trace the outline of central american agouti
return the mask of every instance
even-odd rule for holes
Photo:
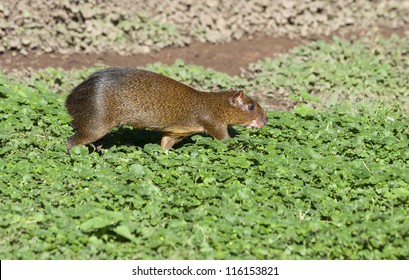
[[[245,96],[242,91],[234,89],[218,92],[201,92],[163,75],[144,70],[121,68],[109,68],[94,73],[72,90],[66,101],[66,106],[73,119],[72,124],[76,133],[67,140],[67,153],[74,146],[94,142],[110,132],[115,126],[129,125],[139,128],[146,128],[163,132],[161,143],[161,149],[168,149],[185,137],[197,133],[204,132],[218,139],[230,138],[228,131],[228,125],[239,125],[250,128],[262,128],[268,121],[266,114],[256,101]]]

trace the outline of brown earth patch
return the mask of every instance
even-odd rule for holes
[[[37,55],[33,53],[25,55],[8,51],[0,55],[0,70],[6,72],[13,72],[30,68],[35,69],[40,69],[48,67],[59,67],[67,70],[75,68],[80,68],[93,66],[96,64],[101,64],[113,67],[139,67],[149,63],[160,62],[167,64],[171,64],[177,59],[183,59],[185,63],[199,65],[232,75],[240,74],[249,64],[266,57],[273,57],[280,53],[284,53],[288,51],[292,48],[306,42],[319,39],[330,40],[332,37],[317,36],[306,39],[296,39],[268,37],[260,35],[251,39],[247,38],[237,41],[233,41],[223,44],[214,44],[195,42],[187,47],[171,47],[145,54],[121,55],[116,53],[86,54],[81,53],[69,54],[54,53]],[[400,36],[408,36],[409,32],[409,25],[398,28],[389,28],[383,27],[370,30],[375,35],[389,36],[394,33]],[[364,29],[358,30],[354,29],[349,32],[344,30],[342,33],[336,34],[343,37],[362,36],[368,33],[368,29]]]
[[[120,55],[116,53],[86,54],[79,53],[71,54],[62,54],[56,53],[35,55],[31,54],[26,56],[16,53],[7,52],[0,55],[0,68],[7,72],[29,68],[38,69],[49,67],[68,69],[94,66],[96,64],[101,64],[113,67],[136,67],[145,65],[149,63],[160,62],[167,64],[171,64],[177,59],[182,59],[185,63],[199,65],[210,68],[233,75],[240,74],[242,69],[246,68],[249,63],[254,62],[265,57],[273,57],[279,53],[287,52],[290,49],[302,43],[302,41],[297,39],[262,37],[258,37],[251,40],[245,39],[238,41],[234,41],[224,44],[212,44],[197,42],[193,43],[187,47],[182,48],[178,47],[171,47],[152,52],[148,54]]]

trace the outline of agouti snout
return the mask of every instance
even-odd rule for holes
[[[228,131],[228,125],[239,125],[249,128],[261,128],[268,123],[267,115],[257,102],[235,89],[219,92],[202,92],[160,74],[144,70],[121,68],[109,68],[94,73],[72,90],[66,101],[66,106],[73,119],[72,124],[76,133],[67,140],[67,150],[68,154],[73,146],[95,142],[111,131],[115,126],[128,125],[139,128],[146,128],[163,132],[161,143],[161,149],[169,149],[185,137],[197,133],[204,132],[218,139],[230,138]]]

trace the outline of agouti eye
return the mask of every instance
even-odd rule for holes
[[[252,104],[250,104],[249,103],[248,108],[249,111],[253,111],[255,108],[256,107]]]

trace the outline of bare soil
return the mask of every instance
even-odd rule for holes
[[[38,69],[49,67],[60,67],[67,70],[74,68],[90,67],[99,64],[107,65],[113,67],[136,67],[145,65],[149,63],[160,62],[167,64],[171,64],[177,59],[182,59],[185,63],[190,64],[200,65],[233,75],[240,74],[242,68],[246,68],[249,63],[254,62],[265,57],[273,57],[279,53],[287,52],[290,49],[302,43],[302,41],[298,39],[259,37],[251,40],[247,39],[240,40],[218,45],[198,42],[195,42],[189,46],[184,48],[172,47],[167,48],[147,54],[138,54],[126,56],[120,55],[116,53],[84,54],[79,53],[73,54],[62,54],[56,53],[36,55],[32,54],[25,56],[18,53],[7,52],[0,55],[0,68],[7,72],[29,68]]]
[[[28,69],[40,69],[48,67],[61,68],[66,70],[93,66],[96,64],[101,64],[113,67],[137,67],[145,65],[149,63],[160,62],[167,64],[171,64],[178,58],[183,60],[188,64],[192,64],[199,65],[232,75],[240,74],[249,64],[266,57],[273,57],[280,53],[288,52],[292,48],[309,41],[319,39],[330,40],[332,37],[311,37],[307,39],[291,39],[282,37],[278,38],[259,35],[251,39],[247,38],[223,44],[214,44],[195,42],[187,47],[171,47],[149,53],[150,54],[120,55],[115,52],[110,53],[92,54],[84,54],[80,53],[70,54],[66,54],[54,53],[37,55],[33,53],[25,55],[8,51],[0,55],[0,70],[6,72],[13,72]],[[399,28],[377,28],[373,33],[389,36],[393,33],[403,36],[409,36],[409,25]],[[368,29],[357,30],[355,29],[342,37],[361,36],[367,33]]]

